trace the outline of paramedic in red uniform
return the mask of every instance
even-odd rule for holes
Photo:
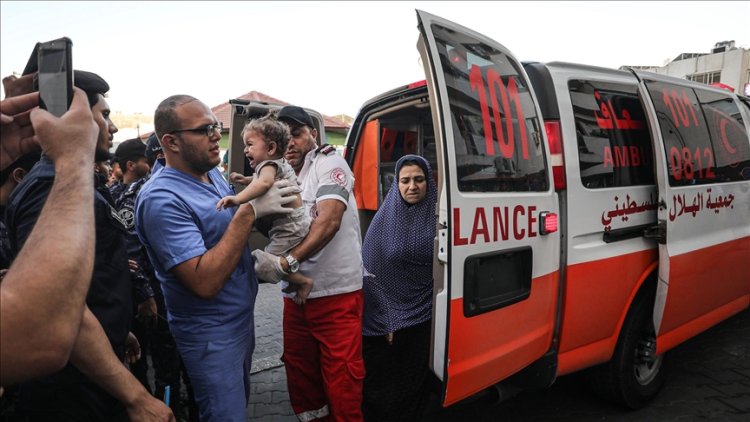
[[[303,201],[313,220],[307,237],[286,256],[263,264],[276,266],[279,271],[301,271],[316,281],[306,303],[302,305],[295,304],[288,293],[285,298],[283,323],[284,347],[283,356],[292,408],[299,419],[305,421],[316,420],[361,421],[362,385],[365,372],[362,357],[361,337],[363,305],[361,243],[360,228],[353,190],[354,178],[345,160],[329,145],[317,146],[317,132],[310,116],[301,107],[287,106],[279,110],[278,119],[288,124],[292,135],[285,157],[294,169],[301,184]]]

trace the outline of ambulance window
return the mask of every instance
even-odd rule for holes
[[[395,163],[403,156],[409,154],[420,154],[417,148],[418,136],[418,132],[402,126],[394,125],[390,126],[385,123],[381,122],[380,145],[379,155],[381,162],[380,167],[381,189],[382,194],[381,201],[386,195],[391,186],[395,176]]]
[[[638,97],[636,86],[580,80],[571,80],[569,86],[576,130],[581,179],[583,186],[590,189],[639,185],[649,185],[654,183],[652,142],[641,103]]]
[[[401,157],[408,154],[417,154],[417,145],[418,135],[417,131],[403,129],[396,127],[393,128],[384,126],[381,126],[380,151],[380,159],[384,162],[395,162]]]
[[[713,183],[736,180],[741,180],[741,169],[737,169],[740,163],[748,161],[747,135],[732,115],[740,112],[734,107],[734,111],[726,111],[734,105],[723,101],[730,97],[711,92],[699,90],[701,101],[692,88],[662,82],[646,81],[646,85],[654,103],[664,143],[665,153],[669,170],[669,182],[671,186],[678,186]],[[744,143],[739,141],[744,137]]]
[[[520,70],[520,66],[504,53],[467,36],[434,24],[433,29],[447,86],[452,118],[454,125],[452,129],[455,141],[458,189],[465,192],[540,191],[546,191],[549,187],[542,140],[541,126],[528,85]]]
[[[711,142],[711,151],[704,151],[703,156],[712,156],[714,161],[712,169],[717,182],[726,182],[750,179],[750,145],[748,141],[748,135],[739,108],[733,98],[727,95],[706,90],[696,89],[696,93],[706,120]]]

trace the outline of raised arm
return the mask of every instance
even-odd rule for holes
[[[94,122],[85,94],[76,88],[70,111],[59,119],[43,110],[34,110],[29,118],[28,114],[19,114],[38,104],[38,93],[2,100],[2,134],[3,156],[10,151],[21,151],[30,144],[31,123],[43,150],[54,161],[56,174],[48,199],[40,213],[26,243],[34,247],[23,247],[0,285],[0,345],[0,383],[10,384],[52,373],[62,368],[67,363],[80,327],[85,298],[89,287],[93,269],[94,241],[93,173],[91,167],[98,128]],[[6,111],[13,115],[12,120],[7,119]]]

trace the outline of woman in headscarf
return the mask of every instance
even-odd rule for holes
[[[368,274],[364,280],[365,303],[363,321],[363,353],[366,369],[363,391],[363,410],[366,421],[419,420],[427,401],[428,393],[433,277],[432,272],[437,192],[429,163],[422,156],[406,155],[396,163],[396,177],[381,206],[372,220],[363,243],[363,262]]]

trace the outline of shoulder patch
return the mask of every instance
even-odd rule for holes
[[[317,149],[317,153],[320,153],[326,155],[330,155],[336,151],[335,147],[331,145],[327,144],[324,144]]]
[[[331,179],[335,184],[343,187],[346,186],[347,180],[346,172],[342,169],[337,167],[338,168],[333,169],[330,174]]]
[[[127,230],[134,224],[134,216],[132,210],[124,208],[122,215],[113,207],[111,205],[107,204],[111,215],[114,220],[120,223],[123,228]]]
[[[119,221],[129,230],[133,229],[134,225],[134,214],[132,205],[128,204],[119,210],[117,213],[116,219]]]

